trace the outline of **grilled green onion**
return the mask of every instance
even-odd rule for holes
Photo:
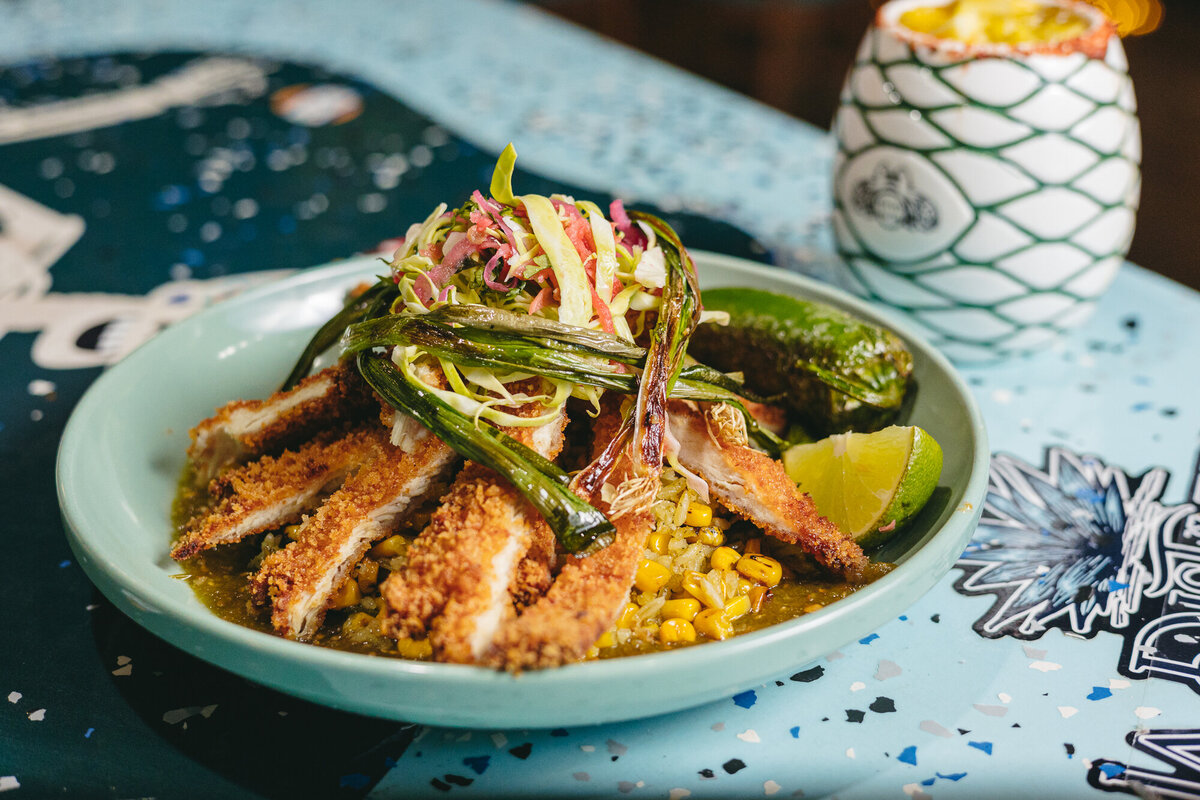
[[[615,467],[619,456],[625,453],[634,477],[647,477],[661,468],[667,423],[666,403],[683,366],[688,339],[698,323],[700,310],[698,281],[693,263],[673,231],[660,219],[649,214],[635,213],[636,217],[671,246],[663,248],[667,275],[656,320],[650,332],[650,341],[637,391],[636,402],[626,416],[617,434],[601,454],[576,476],[575,485],[590,496],[599,490]]]
[[[610,361],[620,361],[641,370],[647,353],[613,335],[505,311],[473,306],[451,306],[420,316],[391,315],[358,323],[347,328],[341,344],[344,354],[351,355],[377,347],[414,346],[431,355],[463,367],[477,367],[513,372],[525,372],[628,394],[637,393],[638,381],[636,374],[616,368]],[[776,458],[785,444],[779,437],[759,425],[742,403],[743,399],[759,400],[730,378],[706,365],[694,364],[683,367],[669,397],[706,402],[724,402],[734,406],[745,418],[748,434]],[[491,326],[481,329],[473,325],[478,318]],[[463,322],[456,326],[446,324],[450,319]]]
[[[411,381],[387,359],[362,351],[357,357],[357,366],[364,379],[386,401],[398,410],[414,418],[464,457],[490,468],[509,481],[543,516],[564,548],[571,553],[584,553],[605,547],[613,540],[614,528],[604,515],[571,491],[568,476],[552,462],[498,430],[488,425],[479,425],[438,398],[415,381]]]
[[[380,277],[375,284],[359,295],[349,298],[341,310],[320,327],[308,343],[281,387],[282,392],[292,389],[310,372],[317,357],[335,344],[349,326],[365,318],[377,316],[385,312],[396,294],[395,284],[390,278]]]

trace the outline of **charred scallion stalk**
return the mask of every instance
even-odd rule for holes
[[[632,218],[646,225],[668,246],[663,247],[667,278],[662,294],[659,311],[653,327],[636,403],[632,447],[635,452],[634,471],[643,474],[656,473],[661,467],[667,423],[667,399],[684,363],[688,340],[698,324],[701,310],[699,283],[693,262],[675,233],[661,218],[641,212],[633,212]]]
[[[357,365],[361,375],[379,395],[396,409],[413,417],[465,458],[487,466],[509,481],[543,516],[566,551],[581,553],[607,546],[612,540],[614,527],[602,514],[571,491],[568,478],[555,464],[490,425],[476,423],[435,396],[415,381],[411,381],[387,359],[364,352],[357,355]]]
[[[645,358],[645,349],[629,343],[613,334],[566,324],[550,319],[477,305],[445,306],[425,316],[431,322],[460,325],[469,330],[462,334],[478,342],[505,343],[520,340],[553,348],[571,347],[629,365],[641,366]],[[892,400],[864,381],[852,375],[842,374],[808,361],[798,360],[795,366],[808,372],[831,389],[868,405],[882,406]],[[686,368],[693,379],[722,386],[748,399],[764,402],[745,387],[717,369],[701,364],[692,364]],[[495,333],[495,338],[486,337],[486,332]]]
[[[440,325],[438,312],[417,316],[390,316],[362,322],[348,328],[342,340],[343,353],[352,354],[375,347],[397,345],[418,347],[423,352],[463,367],[479,367],[508,372],[524,372],[627,392],[635,390],[635,376],[593,350],[568,344],[555,346],[549,342],[462,326]]]
[[[589,496],[594,495],[606,481],[623,453],[628,463],[630,478],[647,479],[661,469],[667,426],[666,402],[683,366],[688,339],[699,321],[700,308],[698,280],[693,263],[675,233],[660,219],[652,215],[634,212],[634,218],[648,226],[663,243],[666,279],[657,316],[650,333],[650,342],[640,380],[635,404],[608,448],[576,477],[574,484]]]
[[[365,291],[348,299],[343,308],[319,328],[307,345],[281,387],[281,391],[290,390],[309,374],[317,357],[335,344],[349,326],[361,320],[377,316],[386,312],[397,292],[394,282],[389,278],[380,277],[376,283]]]
[[[373,348],[397,345],[419,347],[422,351],[460,366],[529,373],[630,394],[638,391],[638,375],[614,365],[614,361],[642,370],[647,352],[609,334],[538,318],[477,306],[455,306],[418,316],[390,315],[349,326],[342,340],[343,353],[349,355]],[[749,435],[773,456],[777,456],[785,442],[759,425],[742,404],[742,399],[761,400],[727,376],[704,365],[694,364],[683,367],[670,394],[673,398],[709,402],[725,402],[734,406],[745,418]],[[461,323],[456,325],[445,324],[453,319]]]

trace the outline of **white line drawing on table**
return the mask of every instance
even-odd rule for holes
[[[72,369],[110,365],[136,348],[164,326],[247,287],[287,274],[286,269],[206,280],[173,280],[158,286],[145,295],[102,293],[51,293],[51,266],[81,238],[86,225],[77,214],[62,214],[0,184],[0,339],[7,333],[37,333],[30,356],[36,365],[48,369]]]
[[[28,106],[0,109],[0,144],[32,140],[81,132],[156,116],[173,107],[189,105],[221,105],[253,99],[265,93],[267,88],[267,72],[261,64],[245,59],[213,56],[197,59],[144,85],[122,88],[111,91]]]
[[[0,337],[6,332],[37,333],[31,351],[32,362],[45,369],[75,369],[105,366],[115,363],[169,324],[178,321],[215,302],[254,286],[289,275],[291,270],[271,270],[200,280],[173,280],[160,285],[143,296],[106,293],[47,293],[19,300],[0,299]]]
[[[274,271],[206,280],[171,280],[142,295],[103,293],[52,293],[51,267],[82,237],[86,227],[82,216],[61,213],[0,184],[0,338],[11,332],[37,333],[30,356],[36,365],[48,369],[75,369],[114,364],[169,323],[180,320],[212,302],[269,279],[281,277],[286,271]],[[242,103],[266,94],[268,69],[254,60],[206,55],[148,83],[95,94],[25,106],[0,108],[0,145],[66,135],[156,116],[174,107]]]
[[[1192,729],[1168,730],[1142,730],[1132,731],[1126,735],[1126,740],[1134,749],[1147,753],[1175,771],[1159,772],[1109,759],[1098,759],[1092,762],[1088,774],[1088,782],[1096,788],[1111,792],[1124,792],[1142,797],[1169,798],[1176,800],[1194,800],[1200,796],[1200,730]]]
[[[50,285],[50,267],[79,240],[85,229],[84,219],[77,215],[60,213],[0,184],[0,303],[23,301],[28,302],[46,292]],[[3,336],[7,315],[0,313],[0,336]]]

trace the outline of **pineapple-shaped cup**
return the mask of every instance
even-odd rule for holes
[[[953,360],[978,362],[1041,349],[1087,318],[1121,266],[1132,237],[1140,187],[1140,138],[1133,90],[1121,44],[1112,24],[1094,7],[1071,0],[1044,0],[1084,19],[1085,33],[1049,43],[968,44],[913,31],[899,22],[904,11],[941,5],[945,0],[893,0],[880,8],[848,74],[833,127],[839,148],[834,171],[834,231],[839,251],[862,295],[899,309]]]

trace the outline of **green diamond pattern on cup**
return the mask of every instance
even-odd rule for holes
[[[1140,139],[1132,84],[1119,40],[1114,35],[1102,60],[1077,52],[1061,55],[1010,54],[977,58],[908,43],[886,24],[869,29],[845,82],[833,128],[840,148],[835,162],[833,227],[837,245],[861,294],[901,309],[951,358],[973,362],[1039,349],[1085,321],[1119,269],[1132,237],[1140,187]]]

